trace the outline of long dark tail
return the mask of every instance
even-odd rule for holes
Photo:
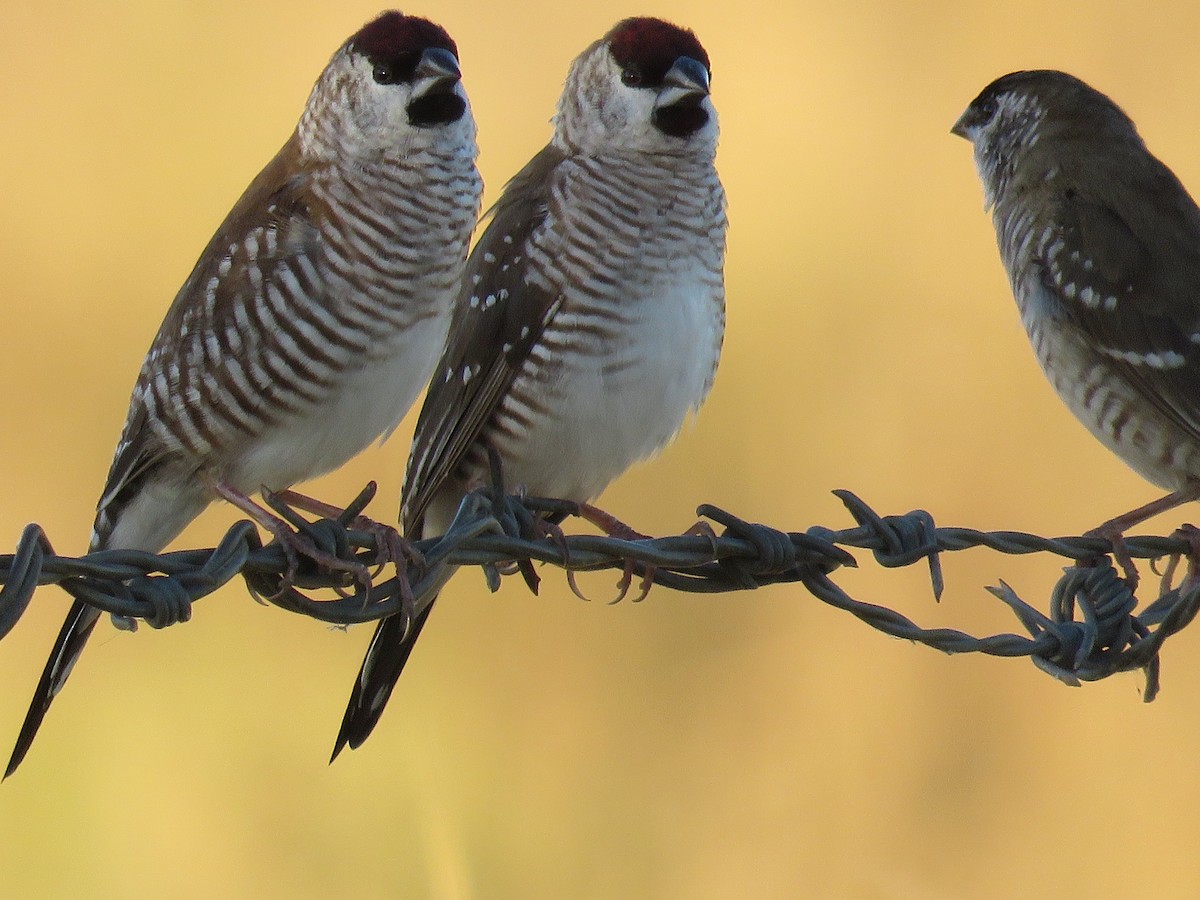
[[[54,698],[62,688],[85,646],[100,616],[99,610],[75,600],[63,625],[37,687],[3,778],[11,776],[23,761]]]
[[[404,615],[395,615],[381,621],[377,627],[354,685],[330,760],[331,764],[346,746],[356,749],[369,737],[381,715],[434,605],[432,600],[412,621],[411,628],[407,628]]]

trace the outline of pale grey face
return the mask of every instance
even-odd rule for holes
[[[970,105],[952,128],[952,132],[972,142],[977,169],[984,186],[986,207],[991,208],[1003,194],[1023,155],[1037,143],[1039,136],[1038,124],[1045,118],[1045,108],[1032,93],[1011,90],[998,92],[985,92]]]
[[[347,46],[335,55],[314,88],[301,125],[301,137],[306,150],[319,151],[321,145],[335,145],[340,155],[368,157],[390,152],[410,153],[432,145],[474,143],[475,125],[455,56],[442,48],[429,48],[421,53],[412,71],[399,74]]]
[[[707,74],[702,67],[689,61],[678,63],[661,85],[650,87],[626,83],[625,74],[604,42],[592,46],[575,61],[568,76],[555,118],[558,139],[566,145],[588,153],[611,151],[669,155],[714,155],[719,131],[716,112],[708,92]],[[704,123],[695,130],[683,135],[667,133],[661,126],[661,112],[679,101],[685,92],[693,95],[696,108],[705,112]]]

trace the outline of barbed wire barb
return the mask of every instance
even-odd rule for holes
[[[38,524],[25,527],[14,554],[0,556],[0,640],[7,636],[25,613],[38,587],[50,584],[132,626],[140,620],[157,629],[189,620],[192,604],[241,575],[254,599],[334,625],[348,626],[392,615],[420,615],[444,579],[445,567],[480,566],[491,590],[498,590],[505,575],[519,573],[534,594],[540,585],[534,562],[574,572],[620,569],[624,596],[634,575],[643,578],[643,595],[650,584],[691,593],[727,593],[783,583],[797,584],[820,601],[850,613],[877,631],[947,652],[1026,658],[1063,683],[1075,686],[1139,668],[1145,673],[1147,703],[1159,693],[1160,653],[1167,638],[1191,624],[1200,609],[1200,581],[1192,564],[1180,587],[1171,587],[1175,560],[1163,571],[1160,595],[1139,611],[1135,587],[1114,568],[1109,540],[1094,536],[1047,538],[1021,532],[938,527],[928,511],[883,517],[850,491],[835,491],[855,523],[844,530],[815,525],[800,533],[748,522],[714,505],[700,505],[698,525],[681,535],[643,538],[566,532],[556,523],[580,515],[580,505],[567,501],[509,495],[486,489],[467,494],[445,536],[406,544],[392,528],[363,516],[376,488],[372,482],[343,509],[289,492],[264,497],[266,503],[318,550],[369,574],[365,580],[303,560],[289,578],[289,558],[276,540],[264,546],[254,524],[242,520],[230,528],[215,548],[154,554],[110,549],[75,558],[58,556]],[[1023,601],[1006,582],[987,589],[1013,613],[1026,635],[1007,633],[978,637],[950,628],[924,628],[894,609],[853,598],[832,579],[839,569],[858,566],[852,550],[869,550],[878,565],[892,569],[926,562],[934,598],[940,600],[945,588],[942,554],[982,547],[1005,554],[1049,553],[1071,561],[1053,589],[1046,613]],[[1169,537],[1129,536],[1123,544],[1131,559],[1190,558],[1196,542],[1180,532]],[[311,521],[299,510],[328,512]]]

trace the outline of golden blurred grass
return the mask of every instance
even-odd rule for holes
[[[550,570],[538,599],[512,584],[490,597],[475,572],[454,581],[372,741],[331,768],[324,765],[368,631],[341,633],[251,603],[237,587],[198,604],[192,624],[159,633],[97,636],[20,774],[0,788],[0,894],[5,896],[862,897],[1106,896],[1130,877],[1143,895],[1191,897],[1200,889],[1189,830],[1200,801],[1197,639],[1186,633],[1167,645],[1163,697],[1147,708],[1134,675],[1072,692],[1018,661],[947,657],[883,637],[791,588],[699,599],[658,590],[641,606],[579,603]],[[1150,13],[1126,3],[815,3],[757,0],[737,5],[668,1],[648,11],[694,27],[712,55],[723,130],[720,165],[730,198],[729,337],[713,399],[676,446],[615,484],[604,504],[648,532],[683,529],[702,500],[787,528],[845,522],[828,489],[848,486],[888,513],[924,505],[944,524],[1075,533],[1153,494],[1073,423],[1036,370],[1007,292],[967,146],[947,133],[959,111],[992,77],[1023,66],[1064,67],[1113,95],[1137,119],[1150,146],[1200,190],[1200,152],[1191,112],[1200,66],[1193,44],[1200,13],[1187,6]],[[0,537],[39,520],[62,551],[81,551],[139,362],[170,299],[228,206],[292,128],[313,80],[336,45],[378,9],[362,3],[127,3],[6,4],[0,34],[0,328],[8,428],[0,429]],[[456,36],[479,123],[489,197],[542,143],[569,58],[631,9],[616,5],[447,3],[423,10]],[[973,552],[951,562],[948,596],[938,608],[914,573],[877,573],[868,560],[843,582],[860,596],[899,607],[922,622],[986,631],[1012,628],[981,588],[1002,576],[1033,599],[1054,583],[1057,563]],[[0,652],[2,736],[15,734],[66,601],[46,590]],[[395,507],[409,426],[311,490],[336,501],[377,477],[381,518]],[[182,538],[188,545],[212,542],[235,517],[214,508]],[[1120,855],[1131,838],[1139,866]]]

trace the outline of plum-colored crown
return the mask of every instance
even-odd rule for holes
[[[640,72],[646,86],[659,84],[676,60],[682,56],[690,57],[702,63],[711,71],[708,55],[693,32],[656,18],[642,17],[622,20],[605,37],[614,59],[623,69],[634,65]]]
[[[390,62],[406,56],[416,57],[429,48],[443,48],[458,57],[456,44],[442,27],[424,18],[405,15],[397,11],[387,11],[360,29],[347,43],[352,51],[362,54],[373,62]]]

